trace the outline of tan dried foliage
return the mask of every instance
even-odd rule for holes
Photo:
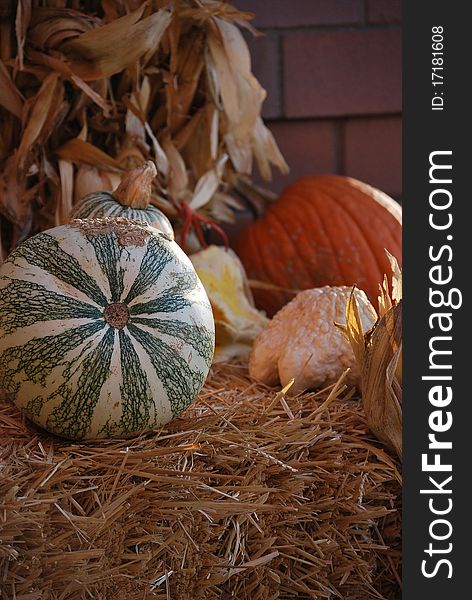
[[[398,462],[370,435],[361,404],[346,394],[342,381],[328,390],[291,397],[249,381],[246,366],[222,364],[212,367],[211,375],[197,401],[182,415],[157,432],[128,439],[81,444],[62,441],[24,422],[12,402],[0,403],[0,458],[3,466],[0,484],[0,567],[5,598],[125,600],[161,599],[186,600],[236,598],[243,600],[308,599],[392,600],[399,596],[401,547],[400,520],[401,485]]]
[[[247,21],[253,16],[218,0],[76,0],[67,3],[55,0],[23,0],[7,3],[0,12],[0,228],[4,254],[24,238],[44,228],[65,222],[72,203],[85,193],[112,188],[122,172],[151,158],[158,167],[152,201],[178,225],[189,213],[181,207],[183,202],[206,217],[218,221],[231,220],[237,195],[230,195],[239,177],[250,176],[254,157],[263,176],[270,179],[270,164],[285,172],[287,168],[271,134],[259,116],[266,93],[251,72],[250,54],[240,28],[252,29]]]
[[[395,258],[387,252],[392,266],[392,287],[390,291],[387,276],[380,287],[379,306],[379,318],[371,331],[363,335],[360,325],[359,313],[355,295],[352,293],[346,309],[346,323],[345,332],[352,347],[361,372],[361,383],[362,399],[369,426],[378,438],[402,458],[402,273]]]

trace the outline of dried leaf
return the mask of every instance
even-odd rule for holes
[[[151,140],[153,146],[155,162],[158,170],[164,177],[167,180],[169,173],[169,162],[166,154],[157,139],[148,123],[146,121],[145,125],[145,129]]]
[[[215,108],[212,113],[211,121],[210,136],[210,144],[211,156],[212,160],[216,160],[218,155],[219,135],[219,117],[218,110]]]
[[[28,39],[34,46],[43,50],[60,47],[61,43],[70,38],[75,37],[90,30],[100,25],[98,19],[75,10],[63,8],[52,8],[44,7],[35,9],[30,29],[28,33]]]
[[[210,217],[215,221],[222,223],[234,224],[236,221],[236,216],[234,212],[228,205],[221,201],[218,192],[213,197],[215,201],[211,203],[208,210]]]
[[[0,174],[4,187],[0,192],[0,208],[15,242],[27,235],[33,225],[36,232],[62,220],[72,197],[77,198],[85,189],[108,186],[118,173],[154,158],[158,171],[151,200],[172,218],[178,231],[185,220],[179,202],[186,201],[203,217],[225,222],[234,220],[233,202],[225,200],[243,172],[249,176],[256,152],[265,172],[277,158],[273,138],[258,130],[257,122],[265,92],[252,74],[248,47],[239,30],[250,16],[219,0],[173,0],[101,0],[100,9],[92,11],[86,0],[24,0],[8,4],[1,22],[0,104],[3,112],[0,134]],[[187,238],[198,240],[192,230]],[[70,176],[72,165],[75,173],[73,181]]]
[[[87,194],[107,189],[103,185],[99,170],[97,168],[87,165],[81,165],[77,170],[74,181],[74,195],[73,200],[75,204]]]
[[[94,90],[72,71],[68,65],[62,61],[54,57],[35,51],[31,51],[30,54],[37,62],[48,66],[59,73],[66,78],[70,79],[74,84],[99,106],[102,108],[105,116],[110,115],[111,106]]]
[[[388,258],[392,269],[392,291],[390,292],[387,275],[384,275],[383,284],[379,286],[380,294],[378,297],[379,311],[379,316],[381,317],[387,313],[393,306],[399,303],[402,298],[402,272],[395,257],[392,255],[385,249]]]
[[[56,156],[64,160],[76,163],[83,163],[104,168],[111,168],[117,170],[122,170],[117,160],[113,158],[92,144],[76,138],[77,139],[71,139],[55,151]]]
[[[335,324],[343,331],[351,346],[358,366],[360,371],[362,371],[364,360],[365,348],[364,333],[363,329],[356,297],[356,287],[353,285],[346,307],[346,325]]]
[[[229,120],[228,129],[239,144],[250,139],[266,95],[265,91],[251,72],[250,54],[246,43],[237,27],[221,19],[215,19],[219,35],[223,43],[224,52],[235,83],[239,113],[237,118],[227,114]]]
[[[194,211],[199,209],[209,202],[215,193],[219,186],[223,168],[228,158],[227,155],[223,155],[215,168],[209,171],[202,176],[197,183],[194,194],[191,201],[189,203],[190,208]]]
[[[204,35],[202,30],[195,30],[194,35],[189,35],[173,54],[169,73],[163,73],[166,85],[167,119],[167,125],[169,130],[174,136],[188,120],[188,114],[194,101],[199,81],[204,65],[202,58],[204,49]]]
[[[209,209],[209,213],[212,219],[218,222],[227,223],[236,223],[236,211],[244,210],[245,205],[242,201],[227,193],[218,190],[214,195]]]
[[[31,0],[18,0],[15,24],[17,47],[17,55],[16,60],[18,69],[23,71],[24,65],[24,47],[26,38],[26,34],[31,18]]]
[[[402,298],[402,272],[400,268],[397,260],[392,254],[385,250],[391,266],[392,272],[392,301],[399,302]]]
[[[250,175],[252,171],[252,162],[253,154],[250,142],[249,140],[245,139],[241,141],[236,140],[232,133],[227,133],[224,137],[225,145],[235,170],[239,173],[245,175]]]
[[[0,59],[0,105],[5,108],[21,120],[23,109],[24,99],[13,82],[7,69]]]
[[[18,161],[16,155],[12,155],[7,159],[0,173],[0,212],[18,229],[20,238],[31,226],[32,210],[30,203],[30,199],[36,194],[37,186],[28,189],[28,183],[25,171],[18,167]]]
[[[188,187],[188,177],[185,163],[181,155],[171,140],[168,137],[163,143],[163,148],[166,153],[169,164],[168,186],[171,196],[177,199],[183,199],[183,196]]]
[[[147,6],[146,2],[136,10],[129,14],[103,26],[85,33],[74,39],[63,44],[61,48],[68,60],[71,70],[84,81],[91,81],[108,77],[121,71],[138,60],[146,53],[155,51],[163,34],[170,22],[171,14],[168,10],[160,10],[141,20],[142,15]]]
[[[264,212],[266,205],[274,201],[279,197],[275,194],[254,184],[249,177],[245,177],[240,175],[236,178],[235,187],[236,191],[246,200],[255,213],[256,217],[260,217]]]
[[[58,163],[61,186],[60,189],[60,196],[56,205],[55,225],[58,226],[69,222],[69,215],[72,207],[74,180],[74,170],[73,165],[71,162],[63,160],[59,160]]]
[[[215,94],[221,97],[225,112],[231,122],[239,122],[240,114],[238,91],[235,79],[233,73],[223,42],[216,32],[209,30],[208,47],[209,51],[206,55],[207,68],[213,74],[213,82],[218,86]]]
[[[388,312],[393,305],[390,293],[389,285],[387,276],[385,273],[384,276],[383,281],[381,285],[379,283],[379,288],[380,294],[378,297],[379,316],[381,317]]]
[[[402,308],[401,301],[378,320],[371,333],[366,336],[366,346],[363,365],[361,386],[363,403],[369,426],[376,436],[392,449],[402,458]]]
[[[198,135],[198,131],[202,123],[202,121],[205,117],[205,108],[202,108],[195,113],[190,119],[185,126],[181,128],[179,132],[175,135],[174,139],[174,143],[176,147],[179,151],[185,147],[192,139],[196,135]]]
[[[31,108],[27,116],[26,125],[16,157],[20,164],[27,153],[38,138],[47,120],[48,115],[58,90],[59,80],[59,73],[50,73],[46,78],[37,94],[30,104]]]
[[[283,175],[289,173],[289,168],[280,151],[271,132],[264,124],[261,117],[257,116],[256,123],[253,133],[254,145],[254,155],[256,159],[260,173],[266,181],[271,179],[270,163],[274,164]]]

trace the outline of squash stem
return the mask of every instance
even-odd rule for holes
[[[137,209],[144,209],[150,204],[152,189],[152,182],[158,173],[155,164],[151,161],[146,161],[144,164],[126,173],[123,177],[120,184],[112,195],[122,205]]]

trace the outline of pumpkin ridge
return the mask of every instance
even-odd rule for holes
[[[73,318],[90,318],[94,319],[101,318],[101,313],[99,309],[74,297],[63,295],[53,291],[47,290],[44,286],[28,281],[12,279],[8,285],[1,290],[0,309],[0,317],[3,327],[3,335],[7,335],[21,328],[26,327],[39,321],[46,321]],[[30,299],[28,310],[18,305],[18,298],[33,291],[38,293]]]
[[[139,271],[132,285],[123,302],[129,305],[133,300],[141,295],[153,285],[160,277],[166,265],[173,260],[172,255],[162,242],[158,241],[155,237],[149,237],[146,251],[142,259]]]
[[[110,201],[110,194],[105,191],[101,192],[92,192],[83,197],[72,209],[69,216],[70,220],[77,218],[86,218],[94,216],[94,211],[96,211],[98,206],[107,206]]]
[[[166,391],[173,415],[179,414],[187,407],[203,385],[204,378],[201,372],[195,372],[191,370],[187,363],[175,349],[134,324],[130,323],[127,330],[139,344],[143,347],[156,371],[157,375]]]
[[[390,219],[384,219],[387,212],[401,225],[402,219],[402,212],[401,205],[392,198],[382,191],[366,183],[350,177],[345,177],[356,194],[365,198],[366,194],[371,199],[377,213],[386,227],[389,227],[391,223]],[[325,184],[341,189],[342,185],[341,176],[327,176],[321,176]]]
[[[342,277],[342,280],[347,282],[351,280],[351,284],[356,284],[356,281],[352,281],[352,277],[347,274],[340,261],[330,234],[329,227],[325,224],[329,223],[329,215],[327,219],[323,213],[323,209],[329,210],[325,204],[321,203],[316,207],[316,211],[323,225],[323,227],[326,232],[326,236],[331,246],[333,252],[333,256],[337,266],[338,271]],[[329,198],[330,203],[336,207],[343,213],[347,214],[342,205],[333,198],[329,192],[320,186],[317,191],[319,190],[323,196]],[[372,252],[366,241],[365,237],[355,221],[356,228],[359,233],[365,247],[367,248],[368,252],[372,254]],[[374,260],[373,263],[375,267],[379,267],[374,256]],[[352,223],[352,218],[348,218],[349,223]],[[350,229],[349,225],[346,229]]]
[[[166,293],[187,294],[193,292],[199,284],[199,280],[197,275],[195,271],[188,269],[184,269],[181,273],[175,274],[174,279],[175,285],[174,285],[166,290]]]
[[[342,199],[345,198],[341,195],[338,200],[338,203],[344,212],[357,227],[361,232],[365,240],[370,253],[374,258],[380,278],[379,283],[381,282],[385,273],[385,269],[381,261],[378,257],[376,252],[374,251],[375,239],[371,237],[369,229],[364,227],[362,224],[351,211],[348,204]],[[376,212],[375,217],[380,219],[378,214],[383,214],[383,211],[377,211],[375,201],[367,203],[371,206],[366,206],[365,210],[372,210],[372,206]],[[386,229],[392,236],[390,240],[392,246],[396,245],[395,241],[393,238],[393,234],[387,224],[383,223]],[[392,248],[387,248],[392,254],[397,255],[396,248],[390,247]],[[363,199],[364,204],[366,204],[363,194],[359,196]]]
[[[80,200],[73,208],[69,216],[69,220],[110,217],[122,217],[133,220],[144,222],[168,235],[173,239],[173,228],[167,216],[158,208],[152,204],[148,204],[145,208],[134,208],[120,204],[113,196],[111,192],[104,191],[102,192],[92,192]]]
[[[271,214],[275,222],[277,222],[283,231],[285,235],[289,240],[290,244],[295,252],[294,256],[297,256],[298,253],[297,250],[298,247],[292,238],[289,230],[285,227],[284,220],[280,218],[275,209]],[[310,271],[307,267],[304,261],[299,261],[303,268],[303,269],[308,277],[310,276]],[[293,285],[290,287],[293,289]]]
[[[180,339],[193,348],[205,361],[208,366],[211,365],[214,348],[214,344],[213,337],[207,329],[201,326],[191,325],[179,320],[173,319],[169,320],[154,318],[135,317],[132,322],[135,324],[141,324],[157,330],[161,333],[176,338]]]
[[[188,307],[192,304],[189,299],[182,297],[175,298],[172,294],[164,294],[150,301],[133,305],[129,307],[130,314],[134,317],[135,316],[144,314],[167,313],[175,312],[184,308]]]
[[[189,306],[194,302],[183,295],[193,292],[198,286],[198,279],[197,274],[189,270],[175,275],[176,285],[169,288],[150,301],[133,304],[129,307],[130,315],[151,314],[162,312],[173,312]]]
[[[148,379],[146,374],[140,363],[139,357],[127,333],[122,328],[119,332],[120,354],[120,361],[122,376],[122,382],[120,389],[122,400],[122,414],[118,425],[123,433],[130,433],[147,428],[156,424],[156,412],[152,394]]]
[[[256,254],[256,256],[259,260],[261,276],[262,279],[268,276],[268,272],[265,263],[263,259],[263,247],[258,239],[258,235],[260,232],[260,223],[256,222],[254,225],[254,229],[252,232],[252,236],[249,236],[251,240],[253,248]]]
[[[304,194],[297,191],[290,196],[290,202],[287,201],[284,207],[288,214],[288,216],[293,218],[299,225],[301,234],[300,255],[301,262],[307,262],[312,265],[312,269],[307,280],[310,284],[309,287],[318,286],[319,276],[315,274],[320,270],[318,263],[321,263],[322,267],[321,273],[323,278],[332,285],[338,283],[338,276],[339,266],[333,249],[333,245],[324,222],[321,217],[318,205],[311,201],[309,195],[309,191]],[[313,235],[310,228],[315,220],[317,228],[316,233],[319,241],[313,242]],[[318,256],[329,250],[330,259],[319,260]],[[308,285],[304,282],[302,288],[306,289]],[[301,251],[305,248],[305,252]]]
[[[337,183],[337,179],[333,184],[331,181],[326,182],[326,176],[319,176],[319,179],[317,176],[317,190],[322,191],[330,197],[332,201],[343,213],[349,222],[354,225],[359,234],[359,239],[363,240],[364,251],[366,250],[371,255],[373,265],[378,271],[377,275],[381,278],[383,277],[383,271],[380,262],[370,244],[370,238],[365,233],[364,229],[354,217],[344,204],[341,204],[340,198],[333,199],[330,190],[330,186],[335,187],[341,194],[345,193],[345,189]],[[360,195],[361,202],[365,205],[365,200],[363,195]],[[371,290],[364,290],[368,292],[368,295],[370,295]],[[350,195],[351,199],[353,195],[351,191]]]
[[[338,205],[345,214],[349,221],[354,224],[356,228],[360,233],[365,242],[365,245],[369,253],[373,259],[373,263],[377,269],[377,274],[379,278],[379,283],[381,282],[384,274],[380,261],[370,243],[371,239],[370,237],[366,235],[366,231],[355,217],[348,209],[339,202],[338,201]],[[365,290],[366,292],[370,292],[370,290]],[[370,284],[368,287],[370,288]],[[371,295],[370,293],[367,295]]]
[[[10,260],[16,264],[16,259],[21,258],[25,259],[27,263],[34,265],[53,275],[61,281],[70,285],[84,294],[95,302],[100,306],[104,307],[107,303],[107,299],[100,288],[91,276],[83,270],[76,258],[65,251],[61,248],[58,240],[52,236],[46,233],[39,233],[16,248],[12,255]]]
[[[347,178],[351,181],[352,189],[350,193],[356,200],[362,202],[368,211],[375,214],[375,216],[381,223],[384,228],[389,232],[392,237],[392,243],[396,244],[393,223],[396,223],[401,226],[401,208],[398,203],[379,190],[375,189],[368,185],[351,178]],[[339,195],[339,200],[343,202],[345,195],[345,189],[337,178],[333,183],[325,182],[321,186],[327,185],[344,193]],[[393,217],[393,220],[387,217],[387,214]],[[366,198],[367,193],[372,194]]]
[[[340,261],[336,249],[329,233],[327,225],[329,218],[325,221],[323,213],[318,205],[315,207],[309,199],[301,196],[300,201],[308,206],[307,211],[317,216],[321,224],[322,229],[325,233],[326,242],[327,242],[331,250],[331,254],[336,267],[336,272],[340,273],[343,279],[345,279],[345,272],[343,266]],[[328,199],[331,204],[336,204],[330,196],[326,194],[323,195],[328,198]],[[332,281],[333,285],[339,283],[336,281]]]
[[[62,398],[61,403],[52,410],[46,422],[46,427],[55,432],[59,432],[66,437],[76,439],[81,439],[85,437],[90,427],[93,416],[94,410],[99,400],[101,391],[105,382],[110,374],[110,367],[114,347],[115,329],[109,328],[99,343],[84,359],[81,364],[82,367],[75,392],[72,391],[66,380],[53,394],[44,401],[53,401],[58,396]]]
[[[103,205],[103,210],[106,211],[109,216],[116,217],[127,217],[127,214],[123,214],[126,212],[122,208],[117,206],[115,208],[110,201],[107,206]],[[99,207],[97,207],[96,211],[99,212]]]
[[[246,271],[249,278],[262,281],[270,280],[265,269],[262,253],[256,242],[256,232],[260,223],[256,221],[252,224],[251,229],[243,230],[235,241],[234,249],[239,257],[245,262],[244,257],[251,256],[251,262]],[[265,297],[266,292],[257,288],[251,289],[256,305],[260,296]],[[281,297],[282,293],[274,291],[272,298],[277,297]],[[268,310],[267,305],[265,310]]]
[[[298,201],[299,205],[305,204],[307,213],[316,216],[320,224],[321,229],[324,233],[325,244],[330,247],[331,253],[330,251],[335,268],[332,274],[339,273],[344,280],[344,271],[338,258],[334,244],[329,233],[329,229],[326,225],[327,221],[324,219],[322,211],[318,205],[313,203],[308,196],[302,194],[294,196]],[[305,218],[300,221],[302,227],[309,236],[310,234],[304,225],[307,221]],[[335,276],[331,278],[331,286],[340,283]],[[335,204],[335,203],[330,195],[325,194],[325,196],[331,204]],[[320,231],[316,232],[319,236]]]
[[[110,302],[115,303],[119,302],[123,294],[124,288],[124,269],[119,266],[124,247],[118,244],[113,234],[109,233],[104,235],[94,236],[86,236],[86,238],[93,247],[97,261],[108,282],[110,290]]]
[[[255,228],[252,233],[261,258],[261,262],[263,266],[263,272],[265,275],[265,280],[268,281],[277,282],[279,273],[278,273],[277,269],[273,270],[273,263],[271,260],[267,260],[267,253],[269,253],[271,259],[273,255],[271,248],[271,245],[266,242],[261,244],[260,238],[260,234],[264,235],[264,227],[260,225],[256,228]],[[282,297],[284,301],[288,301],[285,293],[281,291],[277,292],[273,291],[268,292],[264,290],[257,291],[258,295],[262,294],[265,297],[269,297],[270,299],[266,307],[269,312],[272,312],[272,304],[276,302],[275,298],[276,296]],[[267,217],[264,224],[269,231],[270,217]]]
[[[0,356],[0,386],[12,394],[16,394],[18,385],[14,383],[14,376],[23,370],[33,382],[43,384],[48,376],[55,367],[64,363],[67,354],[103,328],[105,324],[103,320],[96,320],[56,335],[47,336],[40,338],[32,338],[24,344],[7,348]],[[8,367],[12,362],[14,367]]]

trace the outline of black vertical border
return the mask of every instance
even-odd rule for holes
[[[472,596],[469,581],[472,571],[469,542],[472,538],[472,319],[469,290],[472,273],[472,189],[468,178],[472,176],[471,125],[472,99],[470,93],[472,46],[472,24],[466,14],[468,3],[437,1],[419,2],[403,1],[403,89],[404,111],[403,140],[403,184],[404,228],[403,261],[404,287],[403,356],[404,376],[403,413],[404,417],[403,508],[403,600],[453,600]],[[452,357],[446,357],[452,364],[452,402],[444,411],[450,410],[453,418],[452,429],[436,436],[453,442],[452,450],[441,451],[441,461],[452,463],[452,473],[423,473],[421,466],[422,454],[428,452],[429,416],[435,408],[429,403],[428,392],[433,382],[421,380],[428,373],[430,337],[435,334],[427,321],[434,310],[429,303],[429,269],[433,265],[428,256],[430,246],[437,248],[448,243],[452,246],[452,262],[441,261],[446,268],[449,263],[453,270],[453,279],[449,286],[461,289],[463,297],[462,308],[449,310],[453,317],[452,339]],[[429,158],[431,151],[452,150],[452,185],[446,186],[453,194],[451,230],[446,233],[433,230],[429,224],[429,195],[435,186],[429,183]],[[435,25],[444,27],[444,111],[431,111],[431,101],[434,94],[432,83],[432,29]],[[429,531],[430,523],[441,516],[432,515],[428,502],[431,497],[438,498],[436,508],[447,507],[449,497],[453,503],[451,512],[443,517],[450,521],[453,529],[450,539],[442,541],[432,539]],[[443,487],[453,490],[451,494],[422,495],[419,490],[435,488],[428,479],[429,474],[440,482],[452,474],[452,483]],[[451,561],[452,579],[448,564],[442,564],[434,577],[428,578],[421,573],[422,561],[428,559],[427,570],[432,571],[441,558]],[[425,554],[431,542],[435,550],[452,547],[451,552]],[[446,525],[434,529],[438,535],[446,534]],[[445,240],[447,234],[452,234],[453,240]]]

